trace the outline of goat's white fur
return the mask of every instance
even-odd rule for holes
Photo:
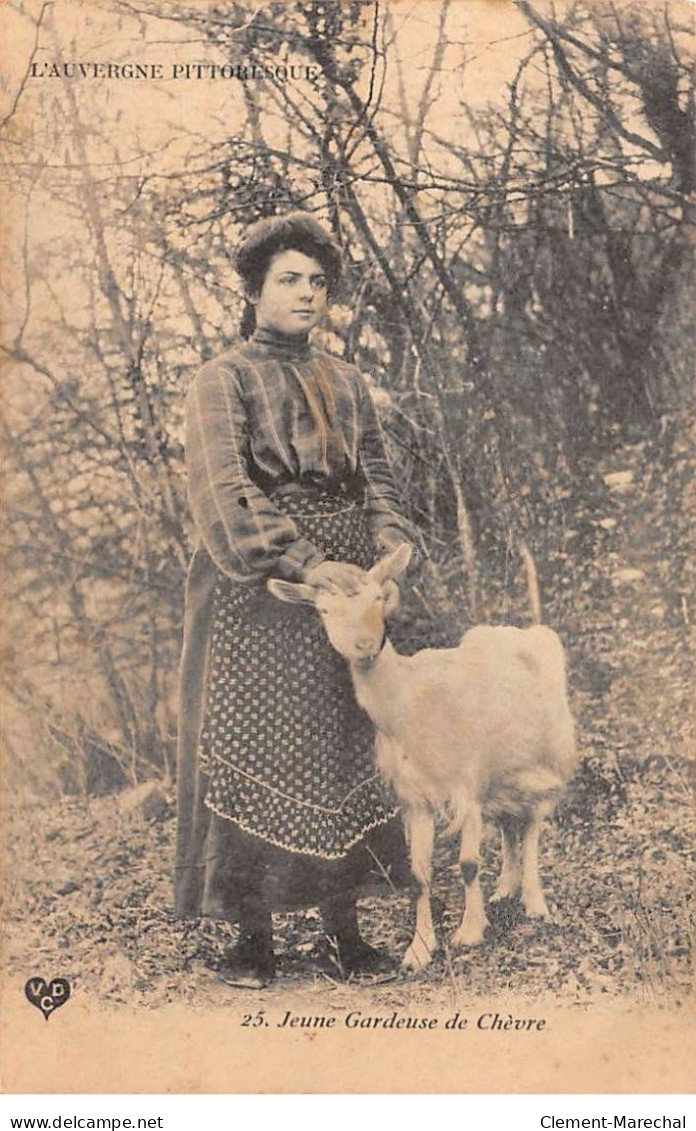
[[[493,901],[520,894],[528,916],[549,918],[538,870],[538,841],[542,821],[552,810],[575,765],[574,727],[567,700],[564,651],[557,633],[539,625],[528,628],[478,626],[465,633],[458,648],[423,650],[411,657],[398,654],[385,636],[385,619],[397,607],[398,591],[395,581],[407,567],[411,549],[403,545],[376,564],[349,592],[271,580],[268,589],[281,600],[312,603],[318,610],[331,643],[349,662],[357,699],[376,725],[376,760],[383,777],[392,784],[401,801],[412,870],[419,887],[415,935],[405,955],[404,966],[414,969],[427,965],[436,947],[430,896],[436,815],[443,812],[450,817],[449,831],[461,833],[460,863],[465,886],[465,912],[452,941],[456,947],[481,943],[487,923],[479,879],[479,858],[483,812],[498,819],[502,835],[502,868]]]

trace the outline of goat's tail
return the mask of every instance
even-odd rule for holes
[[[537,571],[534,559],[526,542],[520,538],[519,545],[520,555],[524,565],[533,624],[538,625],[542,624],[541,605]]]

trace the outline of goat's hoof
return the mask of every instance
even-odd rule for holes
[[[458,928],[451,939],[451,943],[454,948],[478,946],[483,942],[487,921]]]
[[[539,919],[547,921],[552,921],[552,917],[545,900],[543,893],[539,891],[522,899],[525,915],[531,919]]]
[[[515,890],[509,889],[496,889],[489,899],[489,903],[494,904],[512,899],[519,893]]]
[[[402,961],[402,968],[411,972],[416,972],[425,968],[431,962],[435,948],[434,944],[431,951],[424,943],[419,942],[411,944],[406,952]]]
[[[524,907],[525,913],[528,918],[548,922],[553,922],[553,917],[545,903],[540,904],[532,903]]]

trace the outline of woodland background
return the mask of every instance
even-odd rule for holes
[[[688,871],[694,858],[689,706],[694,582],[693,509],[694,199],[693,4],[599,0],[589,4],[429,2],[169,3],[165,0],[17,1],[4,10],[14,35],[4,71],[2,120],[5,268],[9,282],[1,347],[4,360],[4,781],[8,807],[17,811],[17,922],[43,920],[33,945],[72,959],[76,978],[106,980],[118,1000],[126,983],[151,1003],[179,993],[193,958],[218,954],[229,928],[215,924],[195,932],[171,922],[168,882],[175,769],[176,691],[186,562],[193,539],[186,504],[182,422],[186,387],[197,367],[234,341],[242,301],[230,257],[241,229],[258,217],[293,207],[311,209],[330,225],[346,256],[346,282],[322,337],[324,346],[357,363],[370,380],[407,508],[422,533],[425,564],[408,613],[415,640],[437,621],[457,633],[478,620],[527,622],[529,611],[518,547],[523,537],[537,562],[546,621],[558,629],[567,646],[584,763],[549,837],[565,927],[538,938],[521,954],[506,942],[509,914],[494,941],[495,972],[460,958],[472,988],[486,992],[501,970],[566,993],[684,992],[694,928]],[[29,77],[30,62],[99,59],[301,62],[321,72],[316,82],[203,83],[176,89]],[[163,803],[143,813],[132,789],[155,781]],[[311,921],[287,919],[283,936],[301,952]],[[454,879],[444,870],[442,899],[451,903]],[[386,940],[400,946],[403,923]]]

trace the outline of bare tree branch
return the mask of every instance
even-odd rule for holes
[[[54,0],[44,0],[36,22],[35,34],[33,47],[27,63],[27,68],[15,95],[9,110],[0,122],[0,133],[4,129],[11,120],[16,112],[21,98],[24,91],[31,72],[31,67],[39,47],[39,42],[42,24],[45,15],[48,8],[52,6]]]

